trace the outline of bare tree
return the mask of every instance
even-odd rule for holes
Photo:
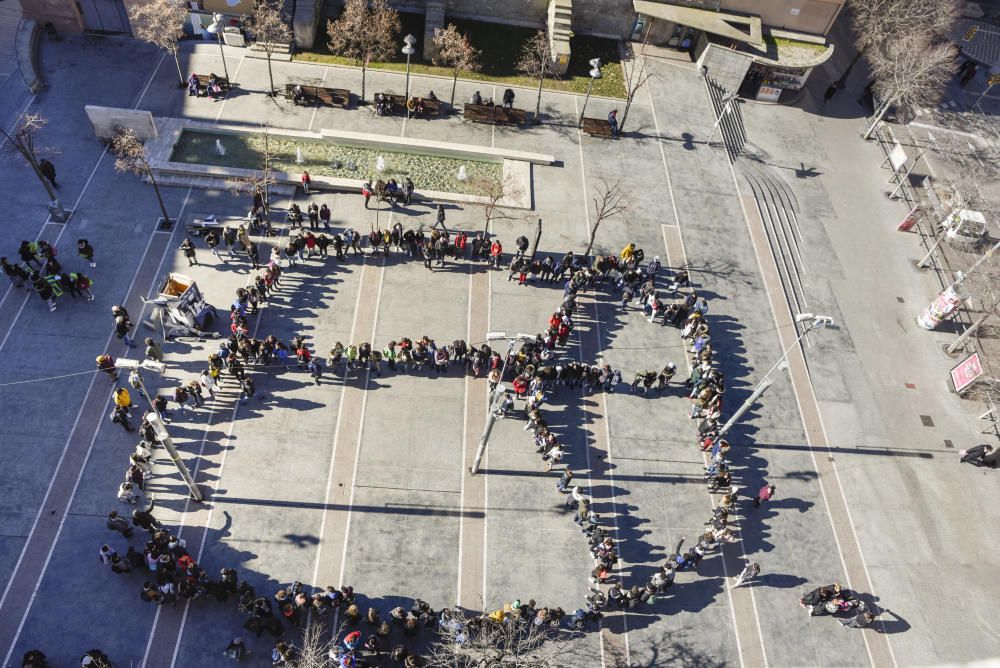
[[[184,35],[184,28],[189,11],[186,3],[179,0],[149,0],[148,2],[129,5],[128,16],[134,33],[137,38],[153,45],[171,54],[175,61],[181,87],[185,86],[185,79],[179,61],[179,41]]]
[[[936,103],[954,72],[954,53],[950,43],[933,43],[929,41],[909,40],[896,42],[878,51],[869,52],[868,57],[872,65],[875,80],[874,88],[882,101],[874,119],[865,131],[863,139],[869,138],[890,107],[895,106],[904,114],[912,114],[917,107]]]
[[[152,169],[149,163],[145,145],[133,129],[120,129],[111,141],[111,151],[116,155],[115,169],[120,172],[129,172],[148,178],[154,189],[163,217],[162,227],[166,228],[171,226],[171,221],[168,214]]]
[[[57,198],[51,184],[42,172],[35,142],[35,134],[47,124],[47,119],[37,114],[24,113],[17,119],[10,134],[0,126],[0,131],[10,144],[25,160],[32,169],[45,189],[50,201],[55,202]],[[65,214],[60,207],[53,211],[53,218],[58,217],[61,221]]]
[[[551,73],[553,63],[547,30],[539,30],[523,45],[520,58],[517,64],[517,70],[526,76],[538,78],[538,85],[535,116],[533,121],[539,122],[541,94],[545,77]]]
[[[959,3],[955,0],[851,0],[850,5],[853,13],[852,26],[856,34],[856,44],[861,52],[880,51],[896,42],[925,37],[933,38],[947,36],[959,15]]]
[[[467,181],[470,191],[479,199],[474,204],[482,208],[484,219],[483,239],[488,241],[490,225],[495,220],[508,220],[515,217],[503,208],[505,200],[519,197],[522,193],[521,188],[511,177],[507,176],[497,179],[482,175],[473,175]]]
[[[320,621],[307,624],[303,631],[302,644],[296,663],[299,668],[338,668],[340,663],[331,656],[331,652],[336,646],[336,634],[327,639],[326,626]]]
[[[479,56],[480,51],[473,47],[467,35],[460,33],[454,24],[450,24],[445,28],[436,28],[433,40],[436,52],[432,60],[435,65],[453,68],[453,84],[451,94],[450,106],[454,107],[455,93],[459,72],[475,72],[480,70]]]
[[[594,223],[590,230],[590,238],[587,244],[587,250],[583,251],[583,256],[587,258],[594,246],[594,240],[597,236],[597,229],[603,221],[620,215],[629,210],[625,202],[625,193],[622,192],[621,181],[609,182],[606,178],[601,178],[594,189]]]
[[[498,666],[516,666],[520,668],[556,668],[570,664],[573,647],[565,633],[531,623],[521,625],[512,619],[499,623],[484,618],[478,628],[459,621],[445,622],[440,626],[439,639],[429,647],[426,658],[426,665],[430,668],[476,668]]]
[[[275,90],[271,62],[271,58],[279,44],[289,44],[292,38],[292,33],[287,23],[287,19],[282,12],[280,0],[258,0],[253,10],[246,18],[248,26],[253,34],[256,43],[265,53],[267,61],[270,87],[268,92],[268,96],[273,96]]]
[[[606,219],[623,214],[628,210],[620,181],[610,182],[606,178],[601,178],[596,185],[593,200],[595,215],[594,221],[590,232],[588,245],[583,254],[585,258],[590,255],[599,226]]]
[[[265,122],[261,127],[261,135],[263,139],[262,163],[260,171],[255,170],[248,176],[226,179],[227,186],[234,196],[250,195],[252,204],[259,195],[262,205],[264,222],[266,231],[270,235],[270,208],[269,203],[270,187],[276,183],[272,163],[273,156],[269,138],[269,125]]]
[[[361,101],[365,100],[366,69],[372,61],[387,60],[393,55],[400,29],[399,14],[389,6],[387,0],[346,0],[343,11],[337,20],[328,22],[329,49],[334,53],[354,60],[362,68],[362,80]]]
[[[626,89],[626,105],[621,119],[619,123],[619,135],[623,132],[630,108],[633,102],[635,95],[642,86],[649,80],[652,74],[645,66],[645,59],[641,57],[622,63],[623,77]]]
[[[956,50],[950,43],[949,34],[959,14],[959,0],[852,0],[853,23],[859,54],[864,53],[871,64],[874,76],[874,88],[883,102],[876,112],[876,117],[866,130],[863,136],[868,139],[889,108],[895,105],[904,114],[909,114],[918,106],[937,102],[944,85],[953,73]]]
[[[945,349],[947,353],[952,354],[964,345],[970,338],[978,333],[988,320],[996,318],[1000,313],[1000,261],[993,255],[980,267],[978,271],[962,283],[970,298],[965,304],[976,309],[977,316],[970,326]],[[988,350],[981,350],[981,358],[992,358]]]

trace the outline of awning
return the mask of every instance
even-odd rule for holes
[[[761,21],[759,17],[752,17],[655,2],[648,0],[633,0],[633,5],[636,12],[653,18],[680,24],[738,41],[760,46],[764,46]],[[749,32],[735,26],[745,26]]]

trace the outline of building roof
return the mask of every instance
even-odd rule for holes
[[[655,18],[680,24],[737,41],[764,47],[761,19],[755,16],[745,16],[670,4],[648,0],[632,0],[635,12]]]

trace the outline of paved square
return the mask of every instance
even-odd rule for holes
[[[73,248],[85,236],[98,250],[93,303],[60,298],[55,314],[23,290],[7,287],[0,302],[0,463],[6,472],[0,509],[0,636],[7,666],[32,647],[44,650],[53,665],[71,665],[85,650],[100,646],[118,665],[217,666],[231,637],[247,637],[253,665],[266,665],[271,640],[248,635],[235,605],[202,599],[158,608],[138,598],[144,573],[115,576],[96,558],[100,544],[143,549],[139,532],[128,541],[104,528],[108,510],[131,511],[114,497],[135,438],[107,420],[111,385],[92,370],[96,354],[135,355],[109,334],[111,304],[125,304],[138,323],[151,315],[142,302],[167,270],[191,275],[224,316],[235,292],[254,276],[245,258],[216,260],[198,240],[198,266],[188,268],[179,248],[185,230],[153,231],[158,208],[149,186],[116,171],[82,114],[84,103],[145,109],[156,115],[309,130],[327,128],[552,153],[557,164],[532,167],[534,207],[490,228],[509,251],[543,219],[539,252],[555,257],[586,248],[596,180],[620,181],[630,210],[601,224],[595,250],[614,255],[631,241],[672,269],[688,266],[698,294],[707,298],[715,360],[728,379],[723,413],[730,416],[798,334],[788,302],[834,317],[838,326],[791,350],[789,367],[732,433],[735,484],[751,497],[766,481],[777,485],[776,498],[758,509],[742,501],[732,523],[740,539],[680,574],[667,596],[629,612],[613,611],[571,640],[573,666],[746,665],[914,665],[987,659],[1000,653],[1000,637],[989,620],[998,587],[983,575],[993,562],[989,476],[958,469],[940,435],[962,444],[974,438],[968,410],[939,390],[947,363],[938,356],[936,336],[916,331],[910,310],[934,292],[930,277],[911,274],[908,252],[884,221],[898,218],[897,206],[878,196],[878,150],[854,139],[857,118],[820,116],[812,90],[801,108],[741,104],[752,160],[703,143],[715,118],[705,80],[695,68],[647,57],[655,76],[636,97],[621,141],[591,139],[578,131],[579,96],[545,92],[542,126],[495,128],[446,119],[377,118],[370,109],[314,109],[263,96],[267,63],[227,48],[228,66],[239,86],[220,103],[188,97],[174,87],[173,63],[134,41],[74,39],[40,46],[49,89],[37,96],[7,96],[0,105],[5,125],[27,108],[51,118],[43,137],[60,171],[60,196],[75,213],[66,227],[47,222],[33,175],[14,158],[0,164],[8,231],[3,252],[13,257],[20,239],[43,238],[57,245],[64,267],[86,270]],[[319,385],[295,365],[251,370],[259,395],[243,405],[231,379],[204,408],[175,416],[169,431],[207,497],[205,505],[187,501],[184,485],[160,450],[151,484],[158,519],[181,536],[212,578],[229,566],[266,597],[298,580],[309,588],[348,584],[383,613],[414,600],[478,613],[517,599],[574,610],[585,605],[593,559],[561,496],[518,418],[497,421],[480,476],[468,473],[486,414],[487,383],[452,366],[445,375],[327,371]],[[582,294],[572,336],[559,358],[611,364],[625,380],[613,394],[559,387],[544,412],[568,452],[565,459],[621,550],[616,577],[628,586],[644,584],[684,538],[690,548],[712,511],[686,394],[677,382],[662,394],[629,394],[633,373],[675,361],[684,377],[688,347],[673,328],[649,323],[634,305],[625,311],[608,284]],[[302,337],[323,358],[335,342],[384,344],[405,337],[483,344],[487,331],[539,332],[562,300],[561,283],[520,285],[466,258],[432,271],[395,251],[388,257],[310,258],[283,273],[281,287],[249,323],[253,336]],[[760,169],[797,198],[801,273],[789,297],[784,254],[745,174]],[[859,590],[884,611],[874,626],[859,632],[802,612],[798,596],[829,581]],[[277,221],[290,204],[328,203],[335,231],[371,229],[376,216],[357,193],[300,192],[272,203]],[[145,380],[162,393],[197,377],[217,343],[209,340],[166,343],[166,371]],[[243,216],[248,203],[220,190],[164,187],[166,205],[183,223],[194,213]],[[275,80],[360,89],[359,70],[276,61]],[[421,201],[379,216],[381,226],[431,227],[435,210]],[[181,53],[185,72],[221,70],[216,46],[195,43]],[[473,235],[485,225],[481,210],[472,205],[449,207],[447,226]],[[368,72],[367,91],[402,90],[400,73]],[[748,559],[762,565],[752,587],[729,588]],[[447,91],[447,80],[414,75],[411,89]],[[793,178],[781,169],[800,162],[817,165],[820,176]],[[492,84],[460,81],[458,100],[480,90],[498,97]],[[621,101],[593,98],[587,112],[601,117]],[[262,258],[290,232],[281,224],[281,237],[260,240]],[[897,380],[902,367],[917,388],[935,388],[915,393]],[[918,414],[933,415],[935,428],[919,427]],[[518,89],[518,101],[528,107],[534,91]]]

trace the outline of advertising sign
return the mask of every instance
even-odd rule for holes
[[[954,387],[956,392],[961,392],[970,385],[983,374],[983,370],[978,353],[974,353],[955,367],[950,372]]]
[[[897,231],[910,231],[915,225],[919,217],[920,209],[920,205],[915,205],[901,222],[897,226]]]

